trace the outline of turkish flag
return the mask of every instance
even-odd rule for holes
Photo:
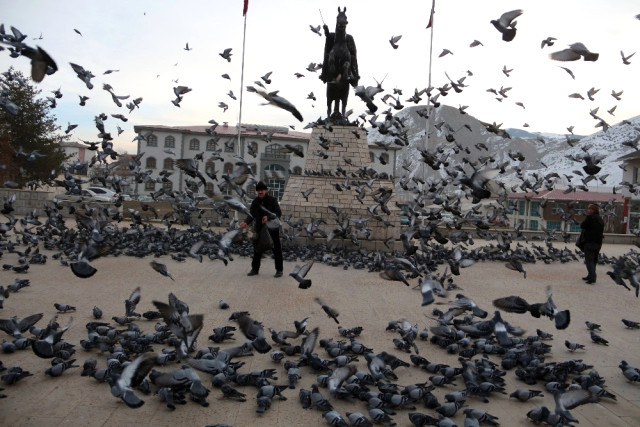
[[[248,7],[248,2],[249,2],[248,0],[244,0],[243,15],[244,17],[247,13]]]
[[[429,21],[427,26],[425,27],[427,28],[431,28],[433,24],[433,20],[435,4],[435,0],[433,0],[432,3],[432,7],[431,9]]]

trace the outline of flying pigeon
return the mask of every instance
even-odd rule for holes
[[[518,9],[503,13],[498,20],[492,20],[490,21],[498,31],[502,33],[502,40],[508,42],[512,41],[515,37],[516,33],[516,23],[515,19],[523,13],[524,10]]]
[[[599,58],[599,54],[597,53],[590,52],[583,43],[578,42],[570,45],[569,48],[560,51],[554,52],[549,55],[551,59],[559,61],[575,61],[581,58],[585,61],[589,61],[594,62]]]

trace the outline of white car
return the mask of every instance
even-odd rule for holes
[[[88,187],[82,190],[82,196],[91,201],[102,202],[108,202],[115,203],[119,197],[119,194],[109,189],[104,188],[100,187]]]

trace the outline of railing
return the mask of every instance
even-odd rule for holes
[[[262,153],[260,159],[263,160],[275,160],[288,161],[290,160],[290,156],[289,154],[277,153]]]

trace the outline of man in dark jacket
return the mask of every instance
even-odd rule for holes
[[[249,210],[251,215],[246,218],[240,225],[243,230],[255,219],[254,228],[254,232],[259,234],[262,228],[266,226],[273,241],[273,250],[276,272],[274,277],[281,277],[283,272],[283,260],[282,249],[279,234],[279,219],[281,216],[281,210],[278,202],[276,198],[267,194],[268,188],[264,182],[260,181],[256,186],[257,197],[252,202]],[[259,252],[254,249],[252,264],[252,270],[246,275],[251,276],[257,275],[259,271],[263,253]]]
[[[582,279],[588,284],[594,284],[596,281],[596,267],[598,260],[599,254],[603,241],[604,223],[599,214],[599,206],[590,203],[587,207],[587,215],[585,219],[581,224],[582,234],[582,240],[584,244],[582,247],[585,257],[585,264],[588,272],[587,276]]]

